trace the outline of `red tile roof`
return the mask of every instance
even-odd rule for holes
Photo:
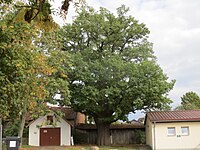
[[[173,122],[190,121],[200,121],[200,110],[184,110],[180,111],[162,111],[148,112],[146,115],[147,119],[148,117],[151,122]]]
[[[56,111],[61,111],[63,114],[63,118],[66,120],[72,120],[76,119],[76,113],[72,108],[66,107],[49,107],[51,110]]]
[[[113,129],[143,129],[144,128],[144,124],[140,123],[136,124],[111,124],[110,127],[111,131]],[[97,129],[97,128],[95,124],[79,124],[75,127],[78,129],[91,130]]]
[[[72,108],[66,107],[50,107],[48,108],[54,111],[61,111],[63,114],[63,119],[68,120],[69,121],[77,119],[76,118],[76,113]],[[32,118],[30,113],[29,112],[26,116],[26,121],[31,121],[35,119],[33,118]]]

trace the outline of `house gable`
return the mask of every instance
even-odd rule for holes
[[[47,128],[59,128],[60,132],[60,136],[59,134],[60,140],[60,145],[70,145],[71,130],[71,126],[68,122],[61,118],[57,119],[54,119],[53,124],[48,124],[48,123],[47,119],[49,115],[45,115],[47,116],[42,116],[37,119],[30,124],[29,127],[29,145],[36,146],[40,146],[40,138],[41,138],[40,134],[40,129]]]

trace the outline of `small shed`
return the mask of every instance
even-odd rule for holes
[[[33,121],[29,124],[29,145],[34,146],[59,146],[70,145],[71,133],[71,125],[65,120],[61,118],[54,115],[55,114],[49,114],[51,115],[42,116],[37,119]]]
[[[186,150],[193,149],[200,149],[200,141],[199,137],[200,131],[200,110],[185,110],[181,111],[164,111],[148,112],[146,115],[145,120],[146,142],[147,145],[151,146],[153,150],[161,150],[188,149]]]

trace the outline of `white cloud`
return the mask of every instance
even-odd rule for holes
[[[200,47],[200,25],[199,27],[200,21],[199,19],[200,15],[199,5],[200,7],[200,1],[196,0],[189,1],[187,0],[167,0],[163,1],[151,0],[150,2],[144,1],[142,2],[146,4],[138,6],[138,10],[135,14],[139,20],[145,23],[151,32],[150,37],[150,41],[154,42],[154,48],[155,54],[158,58],[158,62],[170,78],[171,79],[176,79],[177,81],[173,91],[170,92],[170,97],[175,100],[174,104],[180,103],[180,97],[184,94],[189,91],[194,91],[200,94],[199,88],[200,82],[199,75],[200,77],[199,65],[200,67],[200,61],[199,57],[200,53],[199,49]]]

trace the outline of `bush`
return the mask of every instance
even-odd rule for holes
[[[86,133],[82,131],[78,130],[74,130],[73,135],[75,145],[76,144],[85,144],[89,142],[87,141],[88,137]]]
[[[6,122],[8,123],[4,124],[3,137],[12,136],[18,136],[18,133],[20,122],[19,120],[13,120],[15,121]],[[28,128],[24,128],[23,135],[23,137],[28,137],[28,130],[29,132]]]
[[[139,144],[145,144],[146,142],[146,138],[145,131],[141,130],[136,130],[135,133],[138,145]]]

